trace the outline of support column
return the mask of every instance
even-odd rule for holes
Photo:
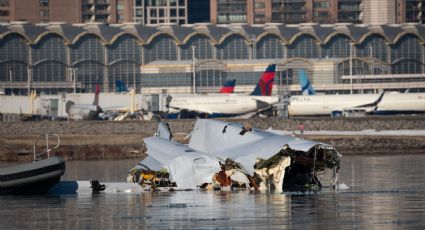
[[[322,47],[320,42],[317,42],[316,45],[318,49],[318,58],[321,59],[322,57]]]
[[[73,72],[73,68],[71,60],[71,52],[69,44],[65,44],[66,54],[66,64],[67,68],[66,75],[66,82],[70,82],[71,81],[76,82],[76,79],[72,79],[76,77],[72,72]],[[75,87],[76,87],[74,83],[74,94],[76,90]]]
[[[388,67],[387,65],[388,70],[388,74],[391,74],[392,72],[392,68],[391,70],[392,64],[391,66],[392,62],[392,50],[390,44],[391,43],[386,43],[387,55],[387,61]],[[422,55],[424,51],[423,50],[422,48]]]
[[[27,85],[28,95],[30,95],[31,91],[31,86],[33,81],[32,70],[33,62],[32,53],[32,49],[30,44],[28,44],[28,57],[27,74]]]
[[[181,59],[181,45],[176,44],[177,48],[177,60],[180,61]]]
[[[141,57],[141,64],[144,65],[145,64],[145,60],[144,51],[145,53],[144,49],[144,45],[143,44],[139,44],[140,48],[141,53],[140,51]]]
[[[425,49],[425,43],[422,43],[421,46],[421,51],[422,49],[421,56],[422,54],[421,59],[422,60],[421,67],[421,72],[424,73],[425,73],[425,65],[424,67],[425,63],[425,53],[424,55]]]

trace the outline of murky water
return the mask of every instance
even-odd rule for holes
[[[370,228],[389,229],[423,229],[425,225],[425,153],[424,155],[390,156],[344,156],[340,179],[351,189],[340,191],[333,191],[327,188],[316,194],[282,194],[256,193],[247,191],[225,192],[204,192],[198,191],[163,193],[123,194],[82,194],[57,197],[53,196],[30,197],[26,196],[0,196],[0,229],[132,229],[141,228],[164,229],[254,229],[309,229],[313,228],[334,229]],[[79,180],[98,179],[102,181],[123,181],[129,168],[136,164],[138,160],[121,160],[117,161],[79,161],[67,162],[67,170],[64,180]]]

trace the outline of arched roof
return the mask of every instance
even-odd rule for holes
[[[4,25],[0,24],[0,35],[1,35],[9,31],[9,29]]]
[[[412,31],[404,31],[400,33],[399,33],[395,39],[394,38],[393,44],[395,44],[400,41],[400,39],[404,37],[404,36],[411,35],[418,38],[422,43],[423,41],[418,33],[416,33]]]
[[[46,28],[48,32],[46,33],[55,33],[63,37],[67,42],[72,43],[78,35],[84,32],[84,29],[64,23],[55,23],[47,26]],[[36,39],[39,40],[41,40],[41,38]],[[44,36],[44,34],[40,35],[43,36]]]
[[[27,39],[29,43],[34,43],[34,42],[39,36],[47,31],[45,27],[43,26],[39,26],[27,23],[19,23],[15,24],[11,24],[8,26],[7,27],[9,31],[10,32],[14,32],[20,34]]]
[[[159,30],[149,38],[146,43],[148,44],[152,42],[155,38],[161,35],[166,35],[164,36],[170,37],[177,43],[178,43],[178,39],[175,36],[175,35],[167,31],[161,31]]]
[[[386,35],[379,31],[371,31],[373,30],[370,31],[362,36],[360,40],[356,43],[360,44],[364,42],[368,37],[375,35],[379,36],[383,38],[388,42],[391,42]]]
[[[108,44],[112,41],[114,37],[122,32],[122,29],[118,27],[114,26],[110,26],[103,24],[88,24],[83,27],[83,28],[89,32],[92,33],[96,34],[100,37]]]
[[[183,44],[187,37],[189,37],[194,31],[192,28],[188,27],[183,27],[175,25],[171,25],[173,26],[164,27],[160,27],[160,30],[170,33],[173,36],[178,40],[179,44]]]
[[[280,33],[281,37],[282,37],[286,40],[285,41],[289,42],[294,36],[300,32],[299,27],[297,27],[291,26],[291,27],[284,25],[278,25],[277,28]]]
[[[70,42],[67,38],[63,36],[63,34],[56,32],[51,31],[47,31],[39,35],[36,39],[35,41],[34,39],[34,44],[36,44],[43,40],[45,37],[53,35],[53,36],[57,36],[65,40],[68,45]]]
[[[232,36],[239,36],[245,39],[247,43],[248,41],[249,43],[248,39],[243,33],[239,32],[232,32],[234,31],[230,32],[221,37],[221,40],[219,40],[220,45],[222,43],[228,38]]]
[[[188,41],[194,37],[198,36],[196,35],[204,36],[211,40],[212,43],[216,43],[216,41],[213,41],[215,40],[208,35],[210,34],[203,33],[199,31],[193,31],[193,32],[184,38],[186,39],[182,41],[182,44],[186,44]]]
[[[301,27],[301,30],[304,30],[309,32],[321,42],[319,43],[324,43],[324,42],[329,35],[335,32],[335,31],[332,27],[326,26],[322,26],[315,24],[317,25],[307,26],[309,27],[305,26]]]
[[[349,39],[353,42],[355,42],[355,41],[350,35],[350,34],[345,31],[336,31],[332,33],[327,36],[323,42],[325,44],[329,43],[332,39],[339,36],[343,36],[348,38]]]
[[[349,33],[351,38],[352,38],[354,43],[360,43],[360,41],[364,35],[368,33],[369,31],[367,27],[362,25],[349,25],[345,26],[345,28]]]
[[[281,34],[274,32],[265,31],[265,32],[259,35],[256,40],[257,42],[270,35],[270,36],[274,36],[278,37],[281,42],[287,42],[281,35]]]
[[[135,34],[131,32],[127,31],[123,31],[115,35],[109,43],[111,45],[115,43],[120,37],[127,36],[134,37],[134,39],[138,40],[139,44],[140,42],[140,38]]]
[[[210,25],[208,26],[206,26],[208,33],[214,40],[218,42],[219,41],[223,39],[221,38],[230,32],[230,30],[228,28],[216,26]]]
[[[221,25],[199,24],[183,26],[172,25],[145,26],[138,24],[124,24],[110,25],[98,23],[78,24],[71,25],[64,23],[38,24],[34,25],[26,22],[11,22],[13,23],[0,24],[0,40],[9,34],[15,33],[21,35],[31,44],[35,44],[48,34],[57,34],[63,37],[66,42],[73,44],[79,41],[77,40],[86,34],[94,34],[100,38],[105,44],[111,44],[120,36],[127,34],[133,34],[141,44],[148,44],[154,40],[154,38],[160,34],[165,34],[174,38],[177,44],[185,44],[190,38],[199,34],[203,34],[210,38],[213,44],[217,44],[224,41],[227,37],[233,34],[239,34],[248,41],[260,39],[268,34],[273,34],[278,36],[286,43],[292,43],[300,36],[307,34],[312,36],[322,44],[329,42],[333,37],[340,34],[347,35],[353,42],[358,44],[363,42],[367,37],[373,34],[378,34],[385,38],[390,44],[394,44],[403,36],[410,33],[418,36],[421,41],[425,43],[425,26],[417,24],[385,25],[377,25],[373,26],[367,25],[340,24],[322,25],[311,23],[296,25],[273,24],[257,25],[252,26],[239,24]]]
[[[72,42],[72,44],[76,44],[81,38],[87,35],[92,35],[98,38],[99,38],[99,40],[103,43],[107,43],[102,36],[101,36],[97,33],[90,32],[86,31],[83,32],[78,34]]]

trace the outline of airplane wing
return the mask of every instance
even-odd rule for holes
[[[174,109],[178,111],[184,110],[192,112],[202,113],[211,114],[218,112],[209,108],[204,108],[201,106],[195,106],[187,105],[187,106],[183,108],[181,107],[174,106],[170,106],[168,107]]]
[[[376,109],[376,107],[381,101],[384,95],[385,91],[383,91],[374,102],[370,103],[357,106],[354,107],[357,108],[371,107],[375,107]]]

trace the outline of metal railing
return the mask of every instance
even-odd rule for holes
[[[60,144],[60,139],[58,135],[54,134],[40,134],[37,139],[34,145],[33,146],[33,151],[34,161],[37,161],[39,156],[47,153],[47,159],[50,158],[50,152],[53,150],[58,148]],[[40,153],[36,153],[36,147],[39,141],[41,136],[45,136],[46,146],[46,151]],[[57,145],[52,148],[49,148],[49,136],[55,136],[57,139]]]

